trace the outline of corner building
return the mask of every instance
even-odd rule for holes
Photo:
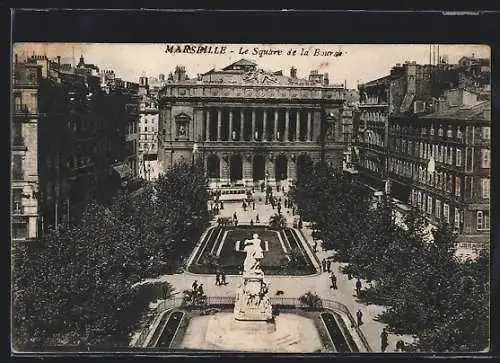
[[[173,74],[169,75],[166,86],[159,92],[159,135],[161,142],[159,146],[159,159],[165,171],[181,161],[189,163],[202,158],[205,170],[212,186],[233,185],[257,186],[264,181],[270,184],[286,186],[297,177],[301,163],[310,158],[314,163],[322,158],[334,167],[341,168],[345,143],[342,132],[342,113],[346,87],[342,85],[330,85],[328,74],[320,74],[313,69],[307,79],[297,79],[297,70],[292,67],[289,76],[284,76],[282,71],[268,72],[258,68],[256,63],[242,59],[220,70],[213,69],[192,79],[188,78],[184,67],[178,66]]]

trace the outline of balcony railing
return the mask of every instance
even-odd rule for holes
[[[28,105],[24,104],[16,104],[15,107],[15,113],[18,114],[28,114],[30,111],[28,107]]]

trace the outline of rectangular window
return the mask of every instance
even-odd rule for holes
[[[439,220],[441,217],[441,201],[437,199],[436,198],[435,205],[435,215]]]
[[[22,214],[22,189],[20,188],[13,188],[12,191],[12,209],[14,214]]]
[[[490,140],[490,127],[483,127],[482,130],[482,139],[485,140]]]
[[[450,221],[449,209],[449,205],[445,203],[443,205],[443,216],[446,223],[449,223]]]
[[[432,214],[433,210],[433,201],[432,197],[428,196],[427,199],[427,213]]]
[[[474,160],[473,155],[474,157],[474,149],[469,147],[465,149],[465,171],[471,172],[473,168],[473,164]]]
[[[456,151],[456,166],[461,166],[462,162],[462,154],[461,150],[457,148]]]
[[[481,164],[482,168],[490,168],[490,150],[488,149],[481,149]]]
[[[460,210],[457,208],[455,208],[455,212],[454,225],[456,229],[459,229],[460,227]]]
[[[443,204],[443,214],[444,220],[446,223],[450,223],[450,206],[448,204],[444,203]]]
[[[12,163],[13,163],[12,167],[13,179],[16,180],[22,180],[24,179],[24,175],[22,165],[22,156],[20,155],[13,155],[13,158]]]
[[[489,230],[490,228],[490,219],[489,212],[487,211],[477,211],[477,229],[478,231],[485,230]]]
[[[455,195],[457,196],[461,196],[461,180],[459,176],[455,177]]]
[[[449,165],[453,165],[453,148],[451,147],[448,149],[447,162]]]
[[[491,198],[490,197],[490,179],[488,178],[483,178],[481,179],[482,191],[482,198],[487,199]]]

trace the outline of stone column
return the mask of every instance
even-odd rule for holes
[[[297,110],[296,115],[296,131],[295,140],[298,141],[299,141],[300,131],[300,110]]]
[[[312,111],[309,110],[307,116],[308,116],[307,123],[307,141],[312,141]]]
[[[232,134],[233,136],[233,112],[231,108],[229,111],[229,140],[233,141],[231,140],[233,140]]]
[[[206,141],[209,141],[210,139],[209,135],[210,133],[210,111],[208,110],[205,111],[206,119],[206,133],[205,137]]]
[[[218,118],[217,121],[217,141],[220,141],[221,139],[221,134],[222,118],[222,114],[221,109],[217,109]]]
[[[240,134],[239,139],[240,141],[244,140],[243,135],[244,137],[244,110],[242,109],[240,109]]]
[[[252,138],[250,139],[255,140],[256,140],[255,135],[256,130],[255,126],[256,118],[256,112],[254,107],[252,110]]]
[[[279,110],[275,109],[274,114],[274,135],[273,140],[275,140],[277,135],[278,129],[278,111]]]
[[[290,111],[289,109],[286,109],[285,114],[285,126],[284,137],[284,141],[287,142],[288,140],[289,125]]]
[[[265,141],[267,140],[267,110],[265,109],[263,109],[263,131],[262,140]]]

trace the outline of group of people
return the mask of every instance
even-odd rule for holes
[[[216,283],[215,281],[216,286],[226,285],[227,284],[226,279],[226,275],[224,271],[218,270],[216,272]]]
[[[195,280],[192,285],[193,299],[195,300],[200,298],[204,296],[204,292],[203,285],[201,282],[199,285],[197,280]]]

